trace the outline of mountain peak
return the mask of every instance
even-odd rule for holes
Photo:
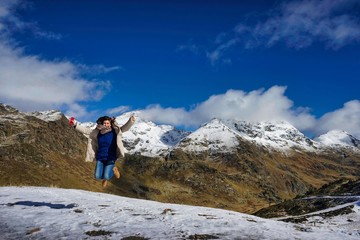
[[[321,135],[315,139],[317,141],[324,145],[329,146],[334,146],[353,147],[360,148],[360,140],[345,131],[336,129],[338,130],[332,130],[328,132],[325,134]]]
[[[25,113],[25,114],[29,116],[33,116],[44,121],[49,122],[60,120],[63,115],[63,113],[57,110],[49,110],[47,111],[40,111]]]
[[[187,131],[179,130],[174,127],[170,125],[158,125],[151,121],[146,120],[142,118],[140,112],[128,112],[116,117],[116,121],[121,125],[125,124],[128,120],[130,116],[134,114],[136,119],[135,123],[130,129],[130,130],[123,135],[123,138],[126,143],[126,146],[130,153],[135,154],[139,154],[152,157],[153,156],[157,156],[166,155],[168,151],[174,147],[180,140],[189,134]]]
[[[218,118],[214,118],[208,122],[204,124],[198,129],[180,141],[177,147],[181,148],[186,151],[191,152],[207,152],[210,154],[218,152],[228,152],[235,148],[239,145],[238,139],[239,135],[227,126]]]
[[[18,113],[19,111],[15,108],[11,106],[1,103],[0,104],[0,112],[5,112],[14,113]]]
[[[285,152],[291,149],[300,149],[308,151],[316,151],[316,143],[307,137],[298,130],[292,125],[286,121],[266,122],[253,122],[233,120],[224,120],[225,124],[239,134],[243,138],[249,141],[257,143],[257,144],[265,147],[270,150],[275,150]]]

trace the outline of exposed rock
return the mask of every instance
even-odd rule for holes
[[[355,202],[359,200],[360,192],[360,179],[355,180],[345,179],[341,179],[328,183],[317,189],[313,189],[295,199],[285,201],[267,208],[262,209],[255,213],[257,216],[269,218],[289,216],[295,216],[291,218],[285,218],[286,221],[296,222],[307,221],[307,217],[300,217],[302,215],[345,204]],[[323,217],[330,217],[343,214],[348,214],[352,207],[350,208],[346,206],[346,207],[326,213],[317,214]]]

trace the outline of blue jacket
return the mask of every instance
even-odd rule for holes
[[[95,129],[88,128],[83,126],[79,124],[75,125],[75,129],[84,134],[88,136],[88,141],[85,161],[87,162],[91,162],[96,160],[96,154],[98,150],[98,141],[97,136],[99,132],[99,130],[95,128]],[[133,124],[134,122],[130,121],[130,119],[121,127],[120,127],[116,125],[112,126],[115,130],[117,138],[117,158],[124,157],[126,151],[123,145],[122,138],[122,133],[128,131]]]
[[[114,129],[112,131],[105,134],[102,134],[99,132],[97,137],[98,141],[98,150],[96,156],[96,160],[101,161],[108,161],[115,160],[117,159],[116,152],[117,143],[116,142],[116,133]]]

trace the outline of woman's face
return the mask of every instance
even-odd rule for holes
[[[103,123],[103,125],[107,127],[111,127],[111,124],[109,120],[104,120]]]

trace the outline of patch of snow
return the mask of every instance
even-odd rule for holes
[[[324,239],[359,239],[358,229],[359,215],[358,206],[351,218],[355,226],[352,230],[347,226],[342,226],[350,216],[340,216],[333,224],[317,226],[287,223],[270,219],[265,219],[246,214],[218,209],[183,205],[162,203],[151,201],[127,198],[108,194],[68,189],[33,187],[0,187],[0,230],[2,239],[119,239],[127,237],[140,237],[150,239],[188,239],[198,236],[210,236],[222,239]]]
[[[56,110],[50,110],[48,111],[33,112],[25,113],[25,114],[29,116],[33,116],[37,118],[47,122],[56,121],[60,119],[63,115],[62,113]]]

